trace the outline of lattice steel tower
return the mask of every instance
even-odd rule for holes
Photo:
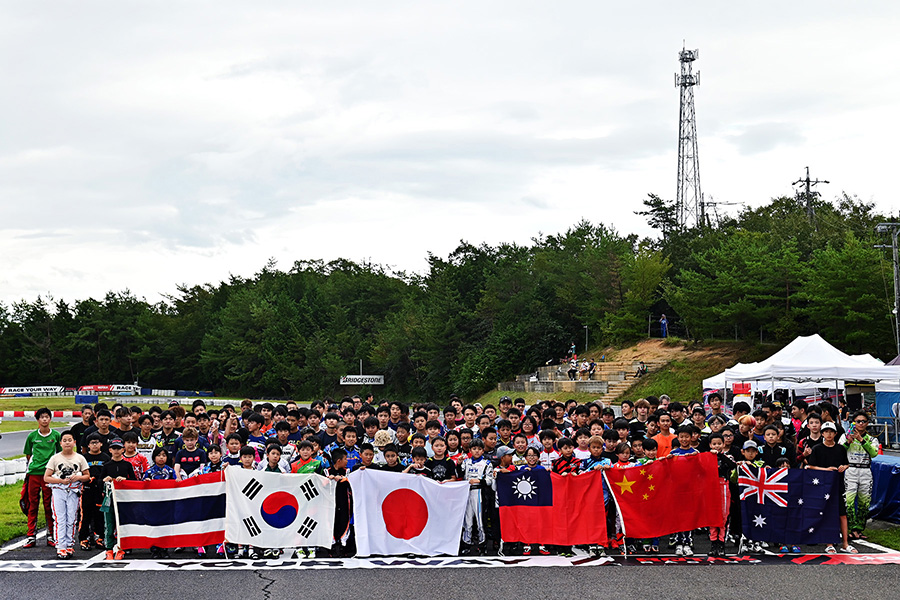
[[[678,175],[676,201],[677,220],[680,226],[687,228],[706,225],[705,208],[701,191],[693,87],[700,84],[700,73],[692,74],[692,63],[699,58],[699,50],[687,50],[683,48],[679,53],[680,73],[675,75],[675,86],[680,89],[679,131],[678,138]]]

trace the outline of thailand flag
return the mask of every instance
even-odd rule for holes
[[[219,472],[192,477],[186,480],[123,481],[114,483],[113,499],[115,506],[119,546],[124,550],[156,546],[161,548],[194,547],[218,544],[224,541],[226,502],[225,485],[223,473]]]
[[[226,483],[228,506],[226,521],[226,538],[229,542],[267,548],[330,547],[333,543],[337,484],[332,480],[316,474],[285,474],[242,469],[226,469]]]
[[[406,554],[430,556],[442,555],[457,555],[470,487],[468,482],[438,482],[416,475],[361,469],[350,474],[349,479],[353,493],[357,551],[359,556]]]

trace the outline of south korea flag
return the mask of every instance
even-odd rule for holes
[[[226,479],[226,502],[225,539],[231,543],[251,545],[264,548],[331,547],[333,538],[336,484],[331,480],[316,474],[283,474],[235,468],[225,469]]]

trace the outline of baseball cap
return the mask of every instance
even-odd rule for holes
[[[749,440],[744,443],[743,448],[744,450],[749,449],[751,449],[758,450],[758,446],[755,441],[751,440]]]
[[[837,430],[835,423],[830,421],[825,421],[827,422],[822,423],[821,428],[822,431],[829,429],[834,431],[838,431]]]
[[[110,448],[114,447],[118,447],[123,448],[124,446],[123,441],[119,438],[113,438],[109,440],[108,445]]]
[[[496,453],[497,458],[507,455],[513,454],[514,450],[507,446],[501,446],[496,449]]]

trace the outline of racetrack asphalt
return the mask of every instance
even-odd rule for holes
[[[157,572],[111,573],[106,572],[28,573],[0,573],[0,598],[17,600],[75,598],[121,598],[131,600],[178,598],[229,600],[282,599],[313,596],[317,600],[359,598],[367,600],[505,598],[525,596],[532,599],[630,598],[727,599],[753,599],[829,600],[849,595],[870,598],[897,598],[898,565],[837,566],[743,565],[712,568],[673,566],[622,568],[611,567],[454,569],[304,570],[211,571],[183,573]]]

